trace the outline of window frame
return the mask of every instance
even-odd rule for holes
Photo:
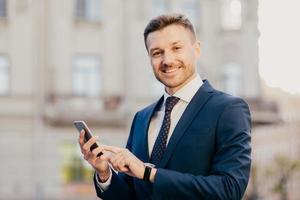
[[[6,72],[8,81],[7,79],[7,86],[6,90],[8,91],[4,92],[3,93],[0,89],[0,96],[9,96],[11,93],[11,63],[9,58],[7,54],[0,53],[0,60],[2,56],[5,60],[6,58],[7,63]]]
[[[232,95],[241,96],[243,91],[243,78],[242,67],[243,67],[240,63],[235,61],[230,61],[232,62],[227,62],[222,65],[222,77],[223,87],[224,91]]]
[[[8,15],[8,1],[6,0],[0,0],[0,20],[3,19],[7,19]],[[3,2],[4,6],[2,7],[1,5]],[[1,15],[2,13],[1,12],[3,11],[4,16],[3,14],[3,16]],[[2,8],[3,10],[1,10]]]
[[[101,7],[101,0],[75,0],[74,11],[74,17],[76,21],[80,21],[92,23],[97,23],[101,22],[102,18]],[[98,15],[96,15],[89,13],[88,8],[93,8],[93,13],[95,10],[95,6],[91,6],[92,1],[98,1],[99,11]]]
[[[103,80],[102,69],[101,64],[102,66],[101,58],[99,55],[93,54],[84,54],[78,53],[80,54],[76,54],[72,57],[71,66],[71,90],[72,96],[92,97],[98,97],[102,95],[103,89]],[[98,77],[99,81],[97,87],[98,92],[97,92],[94,94],[87,92],[77,92],[76,89],[74,82],[76,81],[74,77],[75,75],[75,68],[79,66],[76,66],[76,60],[84,59],[88,59],[91,58],[95,61],[97,62],[98,66],[96,66],[98,73]],[[85,84],[84,87],[86,86]]]
[[[243,21],[243,4],[242,0],[220,0],[220,22],[220,26],[222,31],[241,31],[244,22]],[[237,20],[232,20],[235,16],[232,15],[230,8],[231,5],[228,5],[234,3],[234,1],[238,1],[239,3],[239,17],[238,21],[240,22],[237,22]],[[233,23],[231,22],[236,21]]]

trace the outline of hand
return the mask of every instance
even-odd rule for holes
[[[80,133],[79,140],[80,148],[85,160],[87,160],[92,167],[97,171],[100,179],[104,182],[108,179],[110,175],[110,171],[108,163],[108,157],[107,153],[103,152],[101,148],[98,147],[96,148],[92,151],[90,151],[90,147],[97,141],[97,137],[93,137],[86,142],[84,142],[84,136],[85,132],[83,129]],[[101,152],[104,153],[99,157],[96,156]]]
[[[108,151],[114,154],[108,158],[108,160],[114,169],[120,172],[127,174],[127,175],[141,179],[143,179],[145,168],[144,163],[140,160],[133,154],[127,149],[123,148],[117,148],[119,147],[101,145],[99,148],[100,148],[102,152]]]

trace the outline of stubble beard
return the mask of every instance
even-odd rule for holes
[[[190,72],[192,73],[186,74],[184,73],[186,72],[181,72],[181,75],[180,73],[178,78],[176,76],[172,78],[165,78],[158,76],[160,75],[155,74],[156,79],[164,85],[167,91],[174,91],[175,88],[175,92],[182,87],[189,81],[191,80],[194,75],[195,77],[195,70],[194,70]],[[181,65],[177,66],[179,69],[180,70],[188,70],[188,68],[183,64],[179,64]],[[169,67],[172,68],[174,67]],[[179,77],[179,80],[178,79]]]

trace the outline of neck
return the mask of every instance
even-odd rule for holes
[[[167,93],[172,96],[173,95],[179,90],[182,88],[192,80],[196,77],[197,73],[194,73],[193,75],[188,78],[185,82],[180,85],[173,87],[168,87],[166,86],[165,88]]]

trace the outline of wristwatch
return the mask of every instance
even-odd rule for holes
[[[152,168],[156,167],[155,166],[154,164],[150,163],[144,163],[145,169],[144,173],[143,180],[147,182],[150,182],[150,176]]]

